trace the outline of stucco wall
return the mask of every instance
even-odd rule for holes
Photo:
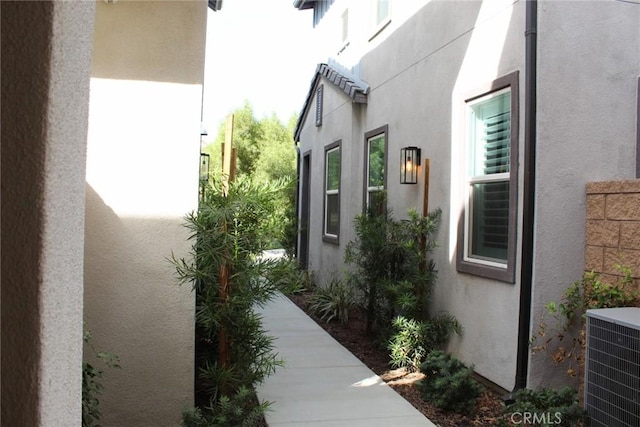
[[[118,354],[122,370],[106,369],[101,407],[104,426],[166,426],[178,424],[182,407],[193,405],[194,299],[189,286],[178,287],[168,258],[172,255],[185,256],[189,247],[182,217],[197,208],[201,106],[207,7],[206,2],[155,1],[137,2],[120,1],[116,3],[97,2],[92,77],[86,183],[85,316],[88,328],[94,333],[95,348]]]
[[[411,3],[413,16],[403,7],[399,26],[392,23],[369,43],[354,41],[341,53],[330,52],[331,60],[344,65],[370,86],[367,106],[336,109],[342,115],[351,114],[349,126],[344,120],[325,116],[323,127],[338,126],[338,130],[318,130],[307,120],[301,135],[301,151],[313,150],[314,167],[323,171],[323,146],[351,134],[351,144],[343,144],[341,212],[341,246],[353,238],[352,217],[362,212],[363,138],[366,131],[385,125],[389,125],[388,176],[389,203],[398,218],[410,207],[421,207],[423,182],[411,187],[398,184],[400,147],[416,144],[431,161],[429,207],[445,210],[434,255],[440,276],[434,293],[433,308],[454,314],[465,328],[463,336],[452,340],[449,349],[467,362],[474,363],[477,372],[508,390],[515,385],[519,313],[523,193],[519,190],[515,285],[458,273],[455,268],[458,222],[464,202],[464,101],[475,89],[511,72],[519,72],[519,189],[523,186],[525,86],[525,1],[467,2]],[[585,200],[583,189],[588,181],[635,177],[637,81],[640,70],[640,39],[637,26],[640,10],[637,5],[621,2],[538,1],[537,143],[532,328],[548,300],[557,299],[568,285],[581,276],[584,258]],[[311,244],[312,268],[322,275],[333,274],[343,268],[342,251],[317,240],[317,233]],[[544,357],[537,354],[530,359],[528,384],[533,387],[566,381]],[[322,230],[322,174],[312,188],[312,234]],[[342,3],[336,1],[324,20],[339,20]],[[359,49],[356,64],[348,49]],[[330,88],[325,86],[325,99]]]
[[[413,2],[400,9],[399,25],[395,25],[395,9],[390,26],[375,39],[374,45],[354,69],[359,72],[358,77],[370,86],[367,105],[359,106],[325,82],[325,113],[322,128],[316,128],[312,120],[306,120],[301,137],[301,153],[312,149],[315,183],[312,177],[311,236],[310,256],[311,267],[322,281],[343,272],[344,246],[354,238],[353,218],[362,212],[364,133],[388,125],[388,156],[387,185],[389,204],[396,218],[404,218],[409,208],[421,209],[424,181],[422,173],[418,185],[399,185],[400,148],[414,144],[422,149],[422,156],[431,159],[429,209],[441,208],[444,212],[437,240],[440,246],[433,254],[440,274],[434,295],[434,310],[453,313],[465,328],[464,337],[453,339],[450,350],[467,362],[473,363],[479,373],[506,388],[514,386],[519,284],[508,284],[457,273],[455,262],[458,218],[462,207],[463,174],[459,166],[463,160],[461,129],[464,129],[464,98],[470,91],[508,73],[524,69],[524,8],[522,3],[500,2],[467,2],[462,8],[458,2],[432,2],[425,5]],[[324,146],[343,138],[342,165],[340,249],[321,240]],[[345,52],[335,57],[337,61],[349,54],[350,45]],[[486,46],[496,47],[487,52]]]
[[[637,103],[637,79],[640,74],[640,35],[638,31],[640,7],[625,2],[605,2],[539,1],[538,40],[538,76],[536,214],[535,255],[532,324],[534,328],[548,300],[557,300],[568,286],[582,276],[585,256],[586,201],[584,189],[588,182],[635,178]],[[529,381],[531,386],[566,382],[566,377],[553,367],[546,356],[538,354],[531,358]]]
[[[94,2],[2,2],[2,330],[2,424],[14,426],[65,426],[80,425],[81,411],[82,308],[84,198],[84,179]]]

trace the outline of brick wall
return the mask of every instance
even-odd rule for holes
[[[585,270],[600,272],[603,280],[608,283],[614,283],[621,274],[615,267],[616,264],[630,267],[635,278],[636,289],[640,289],[640,180],[596,182],[587,184],[587,210]]]

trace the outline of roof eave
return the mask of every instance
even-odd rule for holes
[[[328,64],[320,63],[317,67],[308,92],[294,131],[294,142],[300,142],[300,135],[302,130],[302,126],[311,107],[316,88],[322,77],[323,77],[334,86],[351,98],[353,103],[362,104],[367,104],[367,99],[368,87],[362,88],[347,76],[332,68]]]

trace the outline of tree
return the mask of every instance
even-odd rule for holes
[[[271,247],[284,247],[290,254],[295,241],[296,229],[294,215],[295,215],[296,165],[296,152],[293,137],[294,128],[297,121],[297,115],[292,115],[287,125],[283,124],[275,114],[269,117],[259,120],[254,117],[253,110],[249,102],[245,101],[244,106],[234,111],[233,144],[237,151],[237,163],[236,176],[241,177],[245,176],[258,183],[281,181],[289,182],[275,196],[276,219],[271,226]],[[225,139],[226,123],[221,123],[216,140],[203,148],[204,152],[211,155],[211,168],[214,176],[221,173],[221,146]]]

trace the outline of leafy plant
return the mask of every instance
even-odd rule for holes
[[[576,426],[585,420],[585,412],[579,404],[577,392],[574,388],[569,387],[565,387],[557,391],[546,388],[535,391],[530,389],[523,389],[519,390],[512,395],[513,402],[508,404],[505,408],[505,412],[516,414],[521,418],[525,414],[534,421],[533,425],[544,427],[558,426],[565,427]]]
[[[276,260],[273,268],[268,269],[265,273],[265,278],[274,286],[280,289],[284,289],[289,293],[298,293],[313,288],[312,276],[309,272],[301,270],[298,263],[294,260],[285,256]]]
[[[446,343],[453,332],[461,334],[462,330],[460,325],[454,317],[450,315],[441,315],[430,320],[422,321],[400,316],[396,317],[393,322],[394,333],[388,344],[388,349],[390,350],[391,366],[398,368],[406,368],[413,371],[418,369],[425,358],[429,353]]]
[[[85,360],[82,366],[82,427],[98,427],[98,423],[101,417],[101,414],[99,406],[100,402],[98,398],[103,389],[103,375],[104,371],[96,365]],[[96,351],[93,345],[91,331],[87,330],[83,336],[84,345],[89,348],[91,352],[101,363],[110,368],[120,368],[118,356],[104,351]]]
[[[343,324],[347,324],[348,320],[349,310],[355,305],[355,299],[353,289],[342,282],[338,280],[332,280],[327,286],[316,288],[310,298],[309,303],[309,308],[324,321],[329,322],[334,319],[338,320]]]
[[[221,180],[216,180],[206,193],[197,213],[188,214],[185,225],[191,232],[192,248],[188,258],[172,258],[177,274],[179,284],[191,283],[196,294],[196,363],[198,375],[196,382],[196,405],[200,411],[191,411],[187,422],[196,424],[201,417],[203,426],[228,425],[243,425],[254,419],[256,411],[262,413],[269,403],[258,404],[256,400],[247,398],[247,393],[252,394],[255,387],[283,363],[273,351],[273,340],[263,328],[260,316],[254,310],[256,306],[262,306],[281,291],[287,293],[300,285],[296,280],[288,280],[292,272],[291,263],[260,257],[271,241],[269,230],[275,220],[273,216],[275,199],[273,195],[279,192],[285,182],[281,181],[258,185],[247,177],[241,177],[228,185],[228,192],[223,191]]]
[[[426,377],[415,384],[423,398],[438,407],[445,410],[465,414],[471,413],[475,406],[477,398],[481,395],[483,388],[472,377],[473,370],[452,355],[438,350],[429,353],[419,368]]]
[[[397,315],[405,315],[422,320],[428,319],[428,306],[432,288],[437,278],[437,273],[433,260],[427,260],[429,252],[436,246],[434,236],[437,231],[441,213],[439,209],[424,217],[420,216],[415,210],[409,210],[409,219],[400,221],[394,219],[390,210],[378,213],[371,210],[365,214],[357,216],[354,221],[356,234],[356,239],[348,243],[345,253],[345,262],[356,266],[350,279],[362,293],[367,316],[366,333],[371,334],[373,330],[386,328]]]
[[[242,386],[232,397],[222,396],[216,403],[214,408],[209,408],[209,412],[214,415],[207,415],[199,408],[184,408],[182,414],[182,426],[187,427],[231,426],[253,427],[261,419],[265,411],[269,409],[270,403],[266,402],[259,404],[255,403],[255,395],[251,389]]]
[[[599,273],[595,272],[586,272],[581,280],[574,282],[563,294],[559,302],[551,301],[545,305],[545,311],[538,326],[538,333],[531,338],[532,351],[549,351],[557,364],[568,360],[570,364],[566,372],[571,376],[577,376],[578,372],[573,366],[573,361],[581,362],[585,342],[584,325],[584,318],[588,309],[609,308],[640,305],[640,299],[637,293],[629,288],[633,281],[631,269],[617,265],[616,267],[624,274],[616,283],[610,284],[603,282]],[[573,331],[575,327],[583,329],[579,332]],[[564,345],[566,337],[569,341],[568,345]],[[547,316],[551,316],[551,321],[547,321]]]

